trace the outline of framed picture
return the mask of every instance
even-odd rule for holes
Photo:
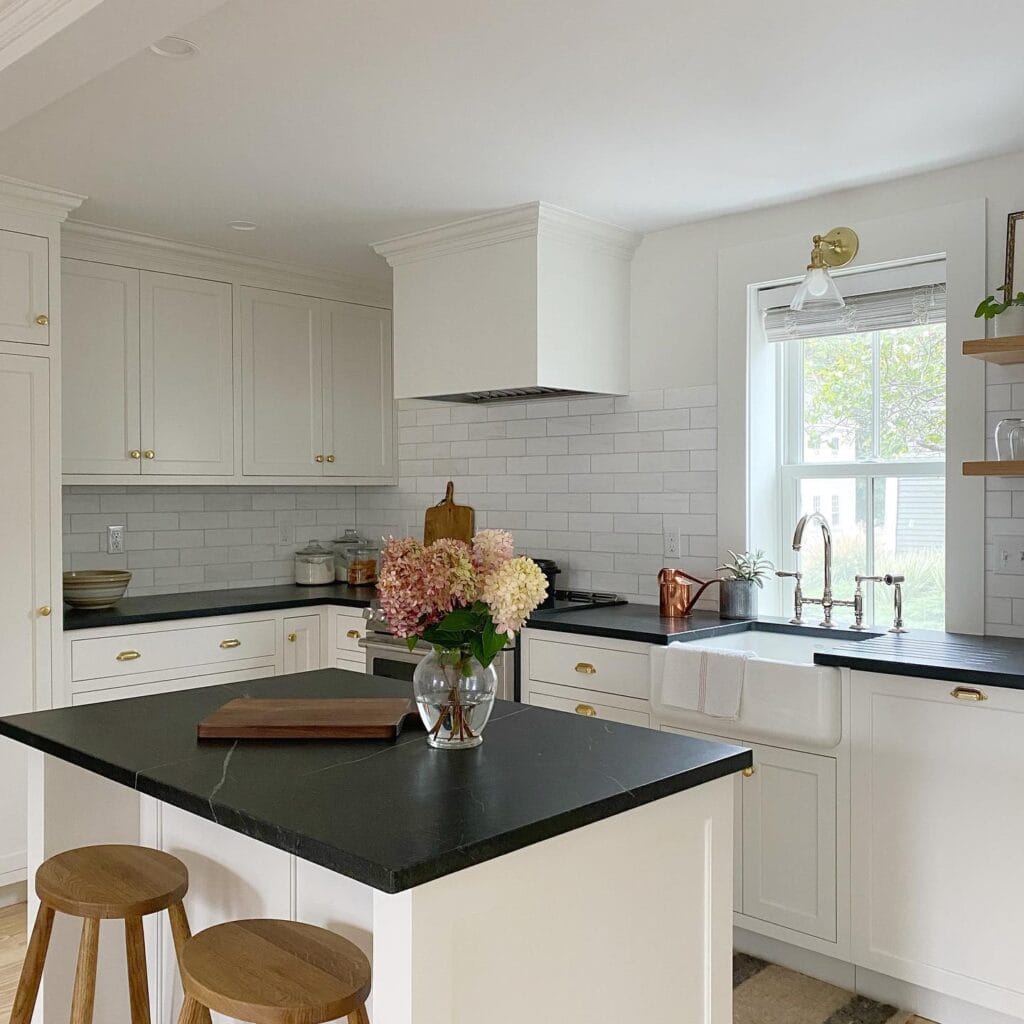
[[[1015,268],[1015,236],[1018,225],[1024,220],[1024,210],[1009,214],[1007,224],[1005,282],[1005,296],[1006,300],[1024,290],[1024,230],[1022,230],[1021,249],[1021,257]]]

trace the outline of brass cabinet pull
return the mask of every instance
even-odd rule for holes
[[[237,639],[226,639],[221,641],[219,645],[221,649],[231,649],[241,647],[241,641]]]
[[[298,633],[292,632],[287,635],[287,640],[290,642],[297,642]]]
[[[975,688],[958,686],[951,691],[951,696],[959,700],[978,702],[984,701],[988,699],[986,694]]]
[[[325,457],[321,454],[319,454],[314,457],[314,461],[317,463],[322,463],[325,461]]]
[[[143,452],[143,457],[148,460],[151,460],[155,458],[155,451],[150,449]]]
[[[354,629],[350,629],[346,634],[347,638],[356,640],[360,639],[361,635],[359,631]]]
[[[581,662],[576,664],[575,669],[576,672],[581,674],[590,675],[596,674],[597,671],[595,667],[589,663]]]
[[[142,656],[138,651],[132,650],[127,650],[121,652],[116,655],[116,660],[119,662],[125,662],[137,660]]]
[[[44,605],[38,608],[38,614],[43,617],[47,617],[51,615],[52,607],[48,605]]]
[[[336,461],[336,457],[333,455],[329,455],[325,457],[325,461],[328,463],[333,463]]]
[[[575,709],[575,713],[587,717],[597,717],[597,712],[593,707],[587,704],[578,704]]]
[[[129,452],[130,457],[135,460],[141,459],[142,455],[141,450],[134,449]]]
[[[749,778],[755,775],[756,771],[756,766],[748,766],[742,770],[742,777]]]
[[[40,326],[47,326],[49,323],[49,319],[47,314],[40,314],[35,317],[35,323]]]

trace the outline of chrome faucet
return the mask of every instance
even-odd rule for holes
[[[795,552],[801,552],[804,531],[809,522],[817,522],[822,530],[824,549],[824,565],[823,594],[821,599],[803,597],[801,586],[802,573],[798,572],[794,573],[779,571],[775,574],[780,577],[792,577],[796,579],[796,588],[794,600],[794,618],[790,621],[794,624],[803,624],[802,610],[804,605],[821,605],[823,609],[823,619],[819,625],[830,629],[833,625],[832,616],[833,607],[856,607],[857,602],[837,600],[833,599],[832,582],[832,543],[831,532],[827,521],[819,511],[802,516],[796,526],[793,537],[792,547]]]

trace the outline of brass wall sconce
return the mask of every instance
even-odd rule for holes
[[[855,231],[847,227],[836,227],[826,234],[813,236],[813,247],[805,278],[791,301],[790,308],[796,311],[806,310],[837,309],[845,306],[845,302],[828,270],[848,265],[856,257],[859,247],[859,239]]]

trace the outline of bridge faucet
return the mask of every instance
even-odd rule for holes
[[[794,601],[795,608],[794,623],[802,623],[802,605],[813,604],[821,605],[823,609],[823,619],[819,625],[828,628],[832,627],[832,611],[835,606],[854,607],[855,601],[837,601],[833,598],[832,583],[832,538],[828,522],[819,511],[803,515],[797,523],[793,536],[792,547],[795,552],[801,552],[804,530],[810,522],[817,522],[820,526],[823,538],[824,552],[823,594],[821,599],[804,598],[800,586],[800,578],[797,576],[797,591]],[[777,576],[791,576],[796,574],[777,572]]]

